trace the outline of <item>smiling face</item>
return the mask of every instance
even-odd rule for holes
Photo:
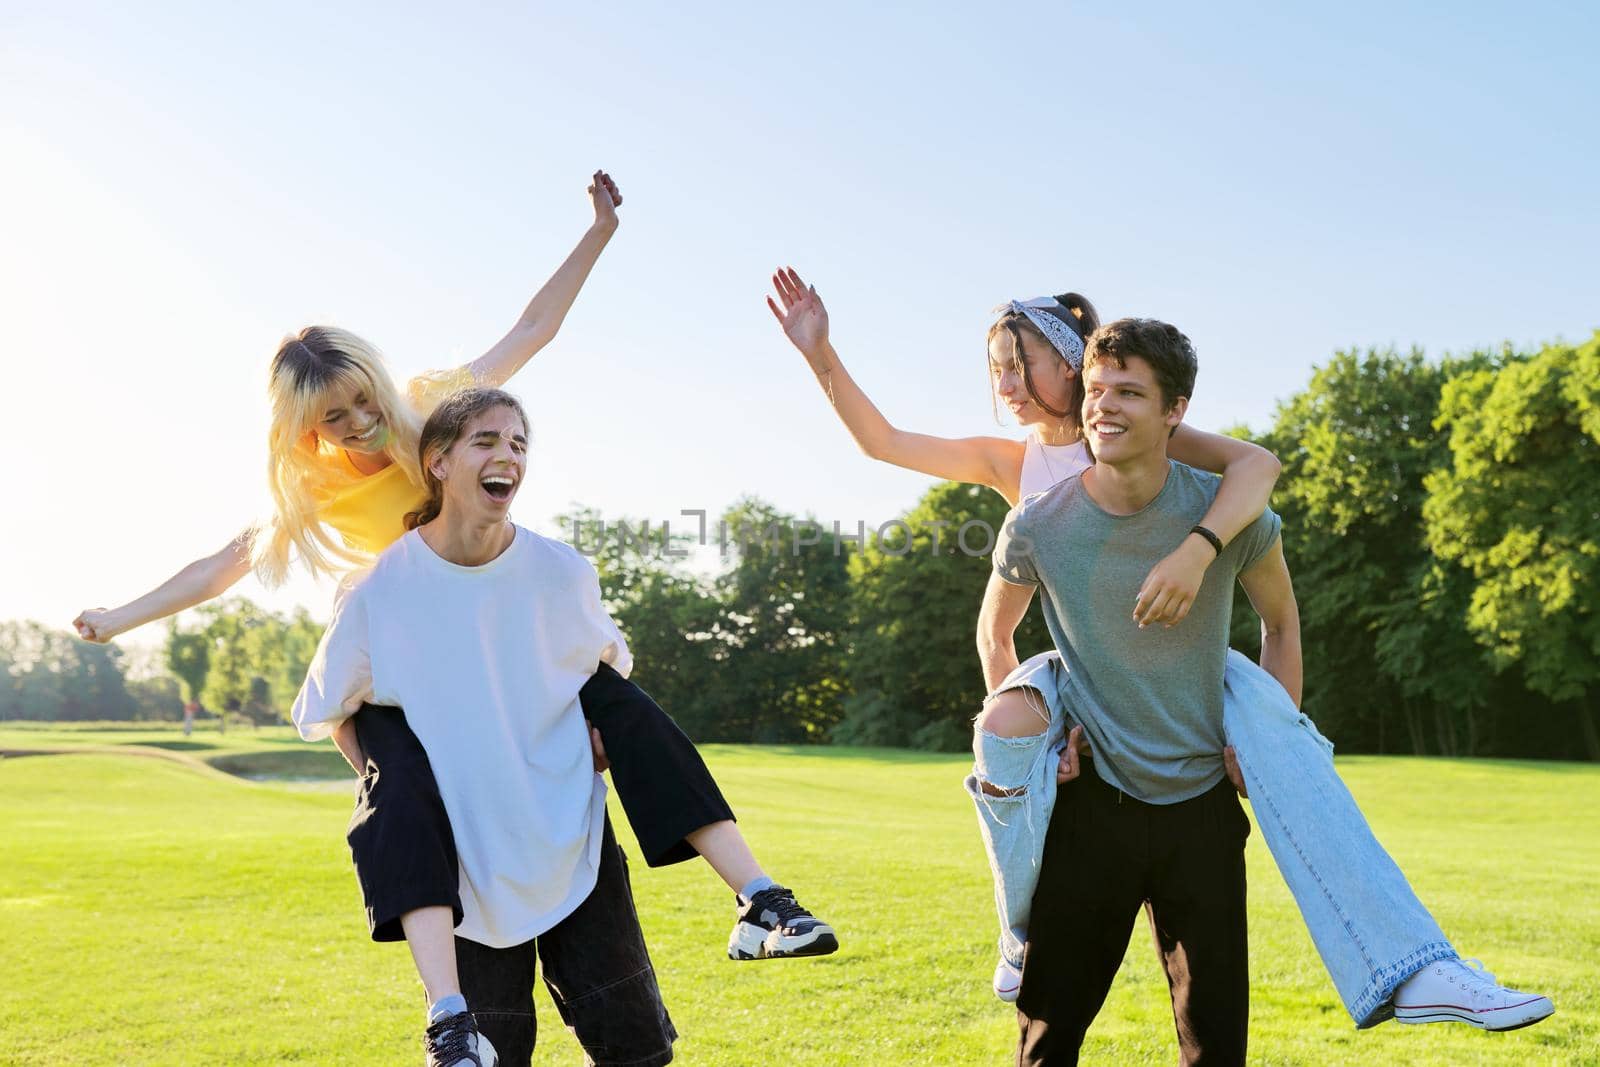
[[[366,383],[358,381],[340,381],[330,386],[322,399],[320,416],[312,428],[317,438],[326,445],[360,454],[375,454],[384,451],[390,437],[382,412],[373,395],[373,391]]]
[[[1011,331],[1001,329],[993,332],[989,341],[989,369],[994,393],[1009,408],[1021,426],[1060,423],[1063,419],[1044,410],[1030,393],[1028,387],[1030,380],[1037,398],[1053,409],[1070,413],[1075,372],[1050,344],[1031,331],[1018,329],[1017,334],[1021,339],[1021,353],[1016,351],[1016,340]]]
[[[1083,426],[1097,461],[1113,466],[1158,454],[1164,456],[1171,431],[1181,422],[1187,406],[1187,398],[1178,397],[1168,404],[1157,381],[1155,370],[1144,358],[1129,355],[1119,362],[1109,359],[1090,360],[1084,371],[1085,397],[1083,411]]]
[[[441,516],[451,522],[487,524],[504,521],[526,472],[527,428],[517,410],[498,404],[473,416],[450,447],[429,457],[429,471],[441,482],[443,493]]]

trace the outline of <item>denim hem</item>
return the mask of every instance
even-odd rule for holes
[[[1392,999],[1398,986],[1426,966],[1440,959],[1454,958],[1459,955],[1448,941],[1436,941],[1425,944],[1394,963],[1375,970],[1366,987],[1348,1008],[1358,1030],[1373,1027],[1393,1017]]]

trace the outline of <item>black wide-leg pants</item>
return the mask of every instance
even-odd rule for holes
[[[399,708],[366,704],[353,719],[366,760],[355,809],[347,836],[374,941],[404,940],[399,918],[408,912],[426,906],[451,906],[459,923],[462,913],[458,890],[459,870],[451,827],[427,756]],[[603,662],[579,693],[585,717],[598,729],[609,760],[613,782],[648,866],[662,866],[697,856],[686,835],[712,823],[735,818],[693,743],[645,691]]]
[[[1079,778],[1062,785],[1051,817],[1032,906],[1017,1013],[1020,1028],[1017,1064],[1039,1067],[1077,1064],[1084,1036],[1101,1007],[1126,952],[1132,928],[1141,906],[1146,912],[1157,952],[1167,976],[1182,1067],[1244,1067],[1246,1051],[1249,998],[1244,847],[1250,823],[1226,778],[1200,797],[1169,805],[1143,804],[1104,782],[1090,764]]]

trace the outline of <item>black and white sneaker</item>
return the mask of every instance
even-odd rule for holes
[[[428,1067],[495,1067],[499,1059],[488,1038],[479,1033],[474,1019],[470,1012],[459,1012],[445,1017],[429,1025],[424,1036]]]
[[[740,960],[826,955],[837,950],[838,942],[833,929],[799,905],[791,891],[779,885],[757,892],[747,906],[740,901],[728,948],[729,959]]]

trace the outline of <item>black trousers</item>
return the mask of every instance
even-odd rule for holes
[[[353,719],[367,763],[347,836],[374,941],[403,941],[400,916],[424,906],[451,906],[460,922],[457,855],[449,821],[427,756],[400,709],[368,704]],[[579,693],[585,715],[599,731],[611,765],[612,780],[648,865],[659,866],[691,859],[698,854],[685,838],[694,830],[735,817],[692,742],[648,694],[603,662]]]
[[[532,993],[538,964],[544,965],[544,981],[566,1025],[577,1036],[588,1060],[599,1067],[652,1067],[670,1062],[676,1032],[662,1000],[633,902],[625,858],[606,819],[597,887],[572,914],[532,941],[498,950],[458,937],[455,942],[462,991],[481,1030],[495,1046],[501,1067],[529,1067],[537,1032]]]
[[[1105,783],[1090,765],[1079,778],[1062,786],[1051,818],[1031,914],[1018,1007],[1018,1065],[1076,1065],[1085,1034],[1102,1005],[1123,958],[1138,909],[1143,905],[1169,985],[1182,1065],[1192,1067],[1245,1064],[1248,1019],[1248,974],[1244,846],[1250,826],[1232,786],[1225,780],[1202,796],[1173,805],[1151,805],[1132,799]]]

